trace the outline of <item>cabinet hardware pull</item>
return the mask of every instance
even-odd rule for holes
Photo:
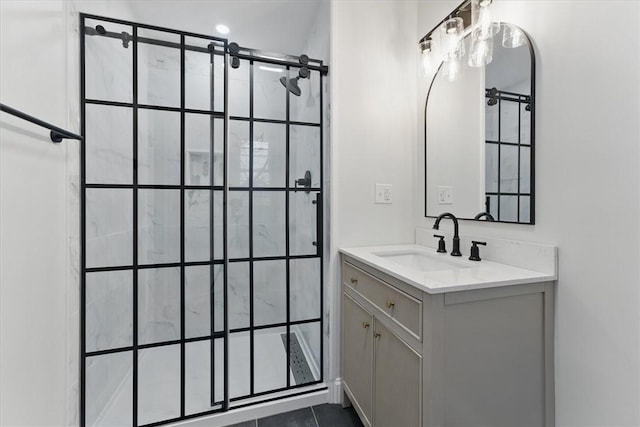
[[[358,280],[357,279],[352,277],[350,280],[352,284],[357,284]]]
[[[379,338],[381,335],[381,333],[380,332],[376,332],[375,334],[375,338]]]
[[[395,304],[393,301],[388,300],[386,303],[387,308],[394,308]]]
[[[366,322],[362,322],[362,326],[363,328],[367,328],[371,325],[370,324]]]

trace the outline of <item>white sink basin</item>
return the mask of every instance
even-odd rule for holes
[[[372,254],[407,268],[421,272],[426,272],[469,268],[472,266],[461,260],[457,260],[449,258],[445,258],[445,255],[431,255],[422,251],[412,250],[407,250],[403,251],[375,252]]]

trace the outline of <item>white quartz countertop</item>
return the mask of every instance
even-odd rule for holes
[[[557,280],[557,274],[536,271],[482,259],[481,261],[469,261],[467,253],[460,257],[453,257],[448,253],[438,253],[432,248],[411,244],[404,245],[393,245],[346,248],[339,249],[341,253],[409,284],[425,292],[432,294],[524,284]],[[380,254],[394,254],[415,253],[425,255],[439,267],[430,271],[426,271],[396,262],[393,257],[380,256]]]

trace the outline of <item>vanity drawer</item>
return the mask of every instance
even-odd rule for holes
[[[346,262],[342,262],[342,273],[343,283],[349,286],[379,309],[408,330],[419,339],[421,339],[422,307],[421,301],[363,271]]]

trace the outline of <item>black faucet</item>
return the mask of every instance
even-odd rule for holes
[[[453,248],[451,252],[451,256],[461,256],[460,248],[459,227],[457,218],[453,214],[449,213],[441,213],[437,218],[432,228],[438,230],[440,222],[443,218],[449,218],[453,221],[454,225]]]
[[[474,220],[479,220],[483,217],[487,217],[487,221],[495,221],[494,217],[489,213],[487,212],[479,212],[474,218]]]

